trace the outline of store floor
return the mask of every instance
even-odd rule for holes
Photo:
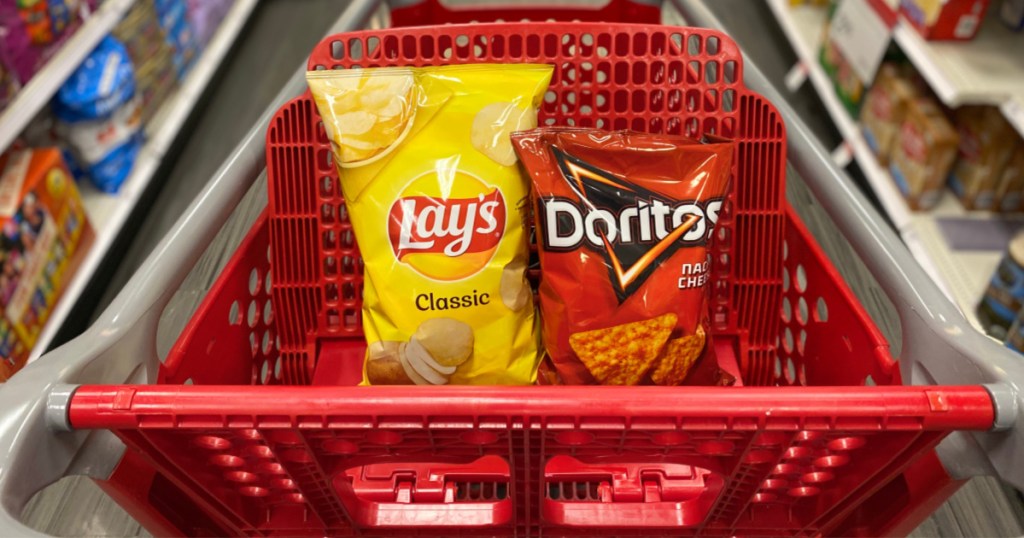
[[[311,47],[346,5],[336,0],[266,0],[261,3],[235,55],[229,64],[169,175],[155,205],[148,214],[107,291],[101,308],[116,294],[232,150],[285,81],[301,63]],[[146,533],[88,479],[70,478],[42,492],[26,509],[26,521],[41,531],[64,536],[141,536]],[[1017,495],[994,478],[973,479],[916,531],[914,536],[1018,536],[1024,534],[1024,511]],[[189,317],[265,201],[265,184],[259,180],[236,212],[235,216],[179,291],[162,327],[162,349]],[[772,80],[781,81],[794,59],[765,5],[749,0],[718,0],[711,2],[732,35]],[[790,177],[789,198],[794,203],[886,335],[897,334],[898,325],[883,295],[802,185],[800,178]],[[810,87],[793,95],[792,103],[828,147],[840,140]]]

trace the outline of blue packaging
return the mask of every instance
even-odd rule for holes
[[[183,78],[191,67],[197,55],[198,44],[188,16],[187,3],[183,0],[155,0],[155,5],[160,25],[166,35],[167,42],[171,45],[174,52],[173,60],[179,79]]]
[[[67,144],[65,154],[70,155],[69,166],[77,175],[88,177],[102,192],[117,192],[130,173],[143,141],[140,100],[136,93],[134,70],[126,48],[116,39],[107,35],[58,91],[54,105],[54,113],[57,120],[57,132]]]

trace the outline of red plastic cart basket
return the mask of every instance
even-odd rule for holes
[[[998,446],[1016,441],[1015,382],[1024,378],[1005,351],[969,328],[891,236],[871,222],[875,218],[797,122],[790,122],[793,157],[903,314],[904,358],[899,361],[784,198],[786,131],[778,111],[743,82],[773,94],[727,36],[711,30],[593,23],[449,26],[349,32],[324,39],[311,56],[310,68],[490,61],[552,61],[557,69],[541,121],[696,134],[714,131],[739,140],[735,193],[722,217],[715,253],[714,318],[718,356],[735,363],[745,388],[605,387],[352,387],[363,354],[359,321],[360,264],[316,111],[307,95],[290,101],[268,120],[266,149],[271,206],[246,237],[163,364],[149,356],[159,311],[185,273],[164,266],[196,260],[194,242],[205,246],[256,170],[260,145],[250,138],[92,330],[18,375],[23,384],[0,395],[0,404],[35,390],[0,427],[0,446],[8,463],[28,457],[27,436],[56,468],[42,477],[8,464],[0,472],[0,499],[22,502],[49,477],[87,473],[154,533],[196,535],[607,535],[885,535],[909,531],[979,466],[1018,480]],[[393,20],[424,21],[442,5],[424,4],[395,9]],[[104,430],[111,430],[128,449],[103,459],[95,451],[118,444]],[[458,20],[494,20],[496,12],[460,11]],[[0,527],[25,531],[5,504]],[[352,20],[364,18],[377,4],[355,2]],[[649,6],[620,7],[637,17],[653,16]],[[910,382],[973,383],[969,386],[901,386]],[[95,385],[141,379],[154,385]],[[941,365],[961,357],[967,366]]]

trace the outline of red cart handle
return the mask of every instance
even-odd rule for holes
[[[544,519],[557,525],[595,527],[681,527],[697,525],[705,521],[715,501],[723,489],[725,479],[707,469],[679,463],[619,463],[587,464],[568,456],[554,456],[545,467],[546,497],[541,505]]]
[[[485,456],[467,464],[433,463],[387,463],[366,465],[346,470],[335,477],[334,485],[350,516],[357,525],[374,528],[385,527],[436,527],[453,526],[464,527],[505,525],[512,521],[513,507],[509,490],[511,478],[510,467],[506,461],[496,456]]]

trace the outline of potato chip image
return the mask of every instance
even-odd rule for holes
[[[600,383],[608,385],[637,385],[659,356],[677,322],[677,314],[669,313],[652,319],[634,322],[611,327],[572,334],[569,338],[570,345],[580,360]]]
[[[376,385],[405,385],[414,384],[413,380],[406,374],[399,357],[400,342],[379,341],[371,343],[368,347],[368,354],[366,364],[366,374],[369,381]]]
[[[361,166],[383,157],[402,142],[412,124],[415,114],[414,76],[410,70],[393,69],[366,73],[356,71],[309,77],[308,82],[320,111],[330,110],[332,118],[324,123],[325,131],[339,157],[341,166]]]
[[[681,384],[686,378],[693,366],[700,357],[705,347],[706,339],[704,329],[698,326],[695,334],[675,339],[669,340],[655,365],[651,377],[654,382],[660,385],[672,386]]]
[[[526,278],[526,260],[521,258],[517,258],[505,266],[499,284],[499,291],[503,304],[513,311],[517,311],[527,306],[530,301],[533,292]]]
[[[447,317],[429,319],[420,324],[412,337],[436,362],[443,366],[456,367],[465,362],[472,355],[474,344],[473,328],[467,323]]]
[[[415,385],[439,385],[447,383],[447,379],[436,372],[428,378],[422,375],[410,364],[406,348],[408,344],[404,343],[400,345],[399,352],[400,363],[405,372]]]
[[[537,127],[536,114],[532,110],[521,108],[513,103],[499,103],[486,104],[476,115],[472,125],[470,137],[472,145],[497,163],[507,166],[515,165],[517,158],[510,137],[513,132],[532,129]]]
[[[414,358],[413,352],[411,350],[413,344],[401,344],[400,349],[401,359],[404,365],[406,365],[422,378],[431,384],[438,385],[446,384],[449,377],[431,368],[422,360],[422,356]]]

